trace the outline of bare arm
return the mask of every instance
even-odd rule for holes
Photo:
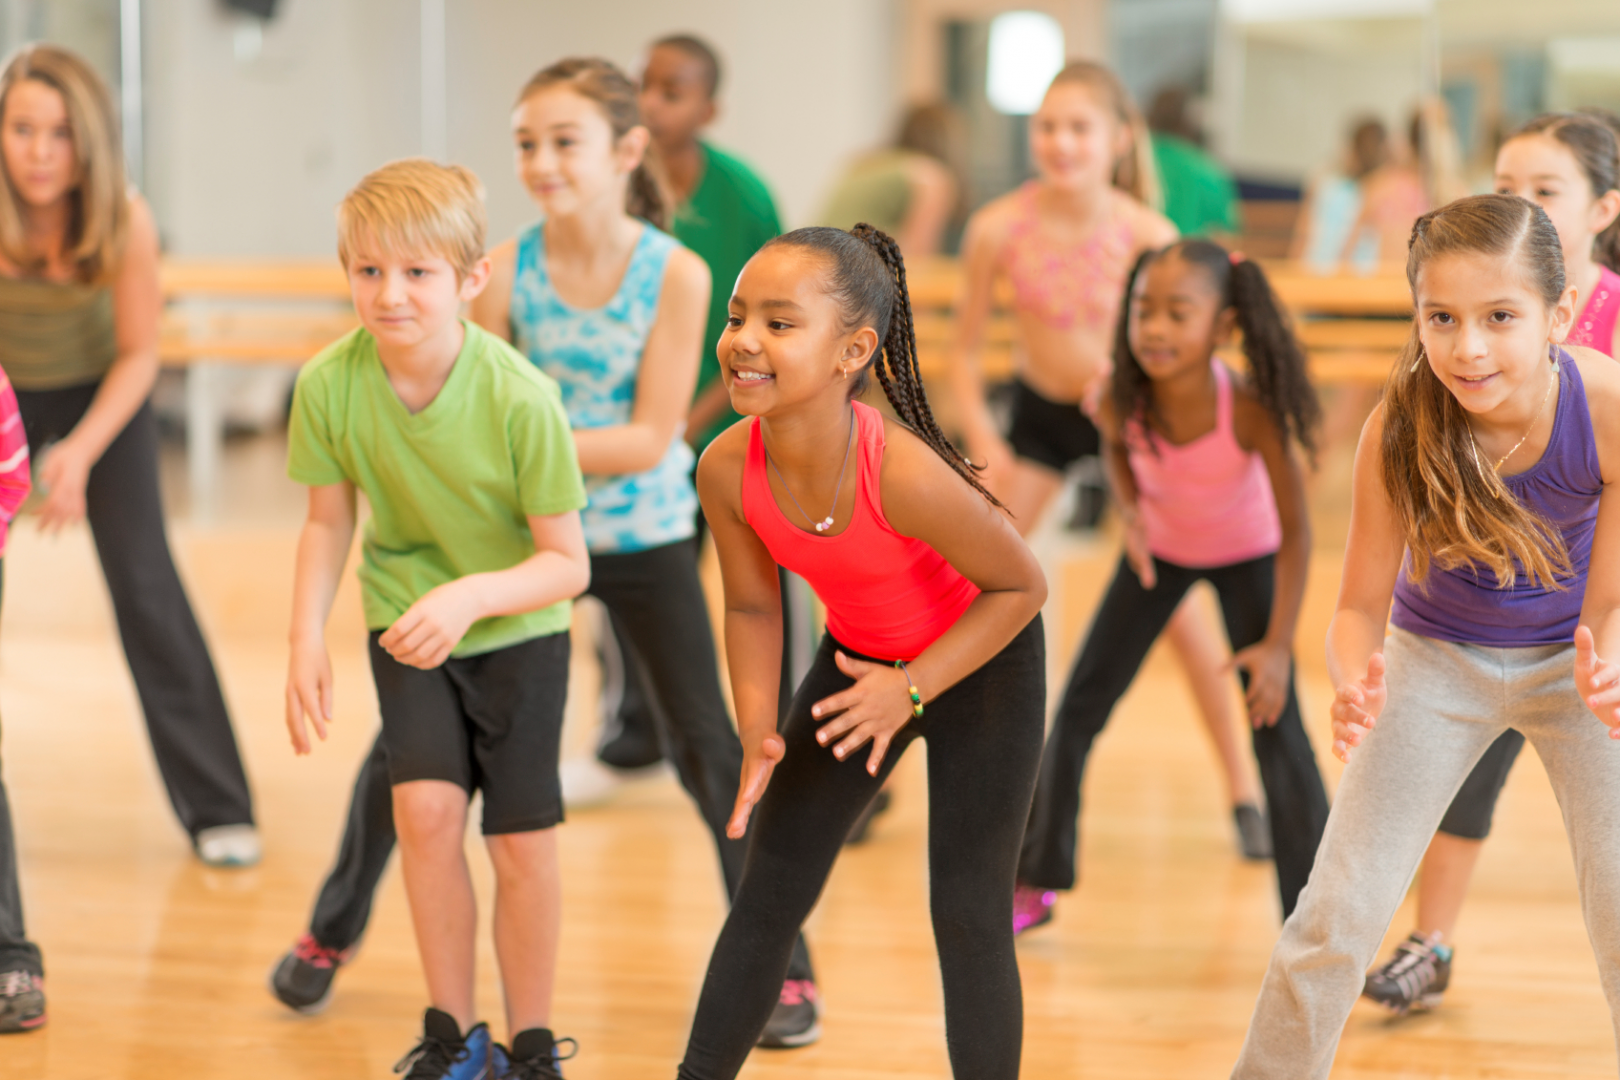
[[[950,382],[970,452],[978,463],[988,463],[992,474],[1011,461],[1011,453],[995,424],[988,407],[981,365],[981,352],[992,307],[1000,238],[994,204],[980,211],[970,220],[963,246],[963,287],[956,311],[956,346],[951,355]]]
[[[145,201],[136,195],[131,198],[129,235],[116,277],[112,285],[117,356],[99,386],[89,408],[74,429],[45,455],[40,465],[42,482],[49,494],[40,510],[41,527],[50,532],[83,519],[88,473],[150,395],[158,373],[158,341],[162,308],[157,229]]]
[[[629,424],[575,430],[574,435],[581,471],[587,475],[617,475],[642,472],[659,464],[687,415],[697,378],[710,292],[710,276],[707,266],[693,253],[681,247],[670,254],[655,321],[644,348]]]
[[[1123,526],[1124,554],[1143,587],[1151,590],[1156,584],[1156,567],[1147,543],[1145,528],[1140,515],[1139,500],[1140,493],[1129,463],[1129,450],[1124,438],[1123,426],[1117,422],[1111,398],[1105,392],[1100,399],[1094,418],[1102,435],[1103,463]]]
[[[325,740],[332,717],[334,686],[323,633],[354,536],[356,520],[356,494],[352,483],[343,483],[309,488],[307,517],[297,545],[290,640],[289,674],[285,696],[285,719],[295,752],[306,755],[311,748],[304,720],[307,715],[320,739]]]
[[[695,446],[705,432],[719,419],[726,414],[730,406],[730,394],[723,377],[716,379],[696,396],[688,413],[686,435],[687,441]]]
[[[1615,480],[1620,474],[1620,367],[1591,349],[1573,350],[1582,375],[1597,444],[1600,468],[1605,486],[1601,494],[1576,644],[1575,676],[1577,688],[1598,719],[1608,726],[1612,737],[1620,738],[1620,669],[1612,660],[1620,655],[1620,500],[1615,497]]]
[[[908,206],[895,238],[907,260],[928,258],[939,254],[945,230],[957,201],[957,183],[949,169],[932,157],[919,154],[910,156],[906,164],[907,181],[910,191]]]

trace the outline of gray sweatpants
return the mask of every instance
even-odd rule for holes
[[[1344,1024],[1364,985],[1364,977],[1456,790],[1485,751],[1508,726],[1519,730],[1536,746],[1559,801],[1573,854],[1587,927],[1613,1017],[1620,1018],[1620,745],[1582,703],[1573,684],[1573,645],[1504,649],[1442,642],[1395,629],[1385,645],[1389,699],[1378,725],[1355,752],[1341,780],[1309,881],[1275,948],[1240,1057],[1231,1076],[1236,1080],[1326,1080]]]

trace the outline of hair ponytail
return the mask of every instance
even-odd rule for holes
[[[1100,96],[1103,105],[1113,113],[1117,123],[1130,133],[1132,145],[1115,163],[1110,179],[1113,185],[1153,209],[1162,209],[1163,197],[1153,152],[1149,127],[1125,86],[1111,68],[1093,61],[1078,60],[1069,62],[1052,80],[1048,90],[1061,84],[1077,83],[1085,86]]]
[[[606,59],[575,57],[559,61],[543,69],[530,78],[518,96],[518,105],[535,93],[556,86],[565,86],[598,106],[609,123],[615,142],[634,128],[642,125],[635,86],[619,68]],[[670,228],[674,201],[670,193],[657,147],[649,142],[641,162],[630,176],[626,197],[626,212],[646,220],[664,231]]]
[[[1115,371],[1112,384],[1112,397],[1116,415],[1120,420],[1136,419],[1151,436],[1156,426],[1163,426],[1153,394],[1153,383],[1135,356],[1129,341],[1130,299],[1139,276],[1151,263],[1172,253],[1207,272],[1225,306],[1234,312],[1255,393],[1276,424],[1285,441],[1297,441],[1314,463],[1317,448],[1316,435],[1321,419],[1320,403],[1308,376],[1304,352],[1294,334],[1287,315],[1260,266],[1208,240],[1186,240],[1142,255],[1130,274],[1115,335]]]
[[[1555,589],[1571,572],[1571,562],[1558,531],[1519,501],[1479,452],[1464,408],[1429,368],[1415,320],[1412,331],[1385,386],[1380,450],[1383,486],[1396,513],[1410,553],[1410,578],[1421,584],[1433,564],[1447,570],[1474,563],[1491,571],[1499,588],[1511,587],[1521,574],[1532,584]],[[1513,195],[1484,195],[1462,199],[1417,218],[1409,246],[1407,277],[1416,301],[1416,281],[1423,265],[1436,256],[1458,253],[1482,254],[1517,263],[1546,305],[1556,304],[1566,286],[1559,236],[1541,207]]]
[[[926,398],[917,359],[915,329],[903,258],[898,245],[888,234],[864,222],[847,231],[829,227],[803,227],[769,241],[764,247],[788,246],[823,254],[830,264],[828,291],[841,309],[846,329],[870,324],[879,336],[880,346],[852,383],[851,397],[858,396],[868,386],[868,372],[874,372],[886,398],[901,420],[994,507],[1003,507],[977,477],[982,468],[973,464],[939,428]]]

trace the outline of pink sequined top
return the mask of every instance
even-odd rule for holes
[[[1220,361],[1212,361],[1217,391],[1217,413],[1215,429],[1185,444],[1175,446],[1158,434],[1150,435],[1136,419],[1124,426],[1129,464],[1139,492],[1139,511],[1152,555],[1188,569],[1228,566],[1277,552],[1282,538],[1280,519],[1268,473],[1259,452],[1243,450],[1234,433],[1231,375]]]
[[[1620,314],[1620,274],[1600,264],[1600,277],[1592,295],[1588,298],[1569,335],[1566,344],[1590,347],[1612,356],[1617,318]]]
[[[31,484],[29,451],[24,427],[13,389],[4,372],[0,370],[0,556],[4,555],[8,528],[30,491]]]
[[[1128,224],[1116,209],[1082,245],[1056,246],[1043,235],[1036,202],[1040,183],[1031,180],[1018,191],[1019,211],[1002,250],[1001,264],[1012,285],[1017,309],[1061,330],[1083,324],[1093,328],[1110,328],[1116,320],[1122,292],[1137,247]]]

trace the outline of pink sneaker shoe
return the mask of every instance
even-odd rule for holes
[[[1013,925],[1015,936],[1052,921],[1057,892],[1020,884],[1015,886]]]

